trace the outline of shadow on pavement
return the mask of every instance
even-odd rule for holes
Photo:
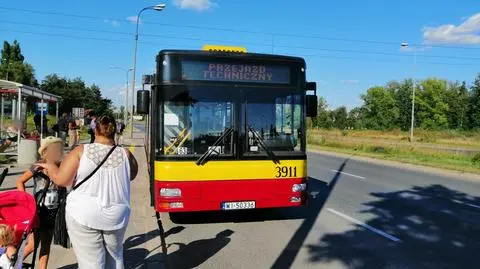
[[[75,264],[68,265],[56,268],[59,269],[76,269],[78,268],[78,264],[75,263]]]
[[[365,223],[398,238],[401,242],[395,243],[373,233],[359,226],[352,230],[342,233],[324,235],[317,245],[308,245],[310,262],[340,262],[349,268],[357,269],[380,268],[479,268],[480,232],[480,207],[480,198],[467,195],[440,185],[432,185],[424,187],[414,187],[407,190],[383,193],[371,193],[377,200],[364,204],[370,208],[361,212],[374,217]]]
[[[197,240],[187,244],[181,243],[173,243],[168,245],[167,247],[170,248],[175,245],[178,246],[178,250],[172,252],[168,254],[168,258],[171,266],[171,268],[180,269],[195,268],[202,264],[207,260],[215,255],[219,251],[231,242],[230,236],[234,233],[232,230],[227,229],[218,233],[214,238]]]
[[[149,241],[158,239],[160,236],[160,230],[156,229],[144,234],[140,234],[132,236],[126,239],[124,245],[124,252],[125,268],[144,268],[154,258],[146,258],[150,253],[159,248],[162,248],[161,241],[158,241],[158,246],[151,250],[148,250],[144,248],[136,248],[136,247]],[[172,228],[164,233],[164,237],[174,234],[179,233],[186,228],[182,226],[177,226]],[[154,257],[158,260],[163,260],[163,257]]]
[[[304,242],[312,228],[325,203],[333,190],[341,175],[341,173],[344,169],[349,159],[346,159],[340,166],[332,179],[328,184],[317,179],[313,178],[309,178],[309,192],[313,196],[309,201],[307,209],[308,211],[305,219],[290,240],[274,263],[271,268],[276,269],[290,268],[294,261]]]
[[[149,232],[145,234],[142,234],[131,236],[125,240],[124,245],[124,249],[130,249],[142,244],[158,236],[160,236],[160,231],[156,229]],[[181,232],[186,228],[182,226],[177,226],[172,228],[168,231],[163,234],[165,238],[169,236],[169,235],[176,234]]]

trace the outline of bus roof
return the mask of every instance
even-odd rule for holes
[[[162,50],[159,52],[159,56],[164,55],[177,55],[200,56],[210,56],[222,58],[226,58],[239,59],[246,58],[258,60],[266,60],[275,61],[292,62],[300,63],[305,65],[305,61],[303,58],[299,57],[280,55],[267,54],[251,53],[229,52],[214,51],[192,50],[173,50],[167,49],[169,50]]]

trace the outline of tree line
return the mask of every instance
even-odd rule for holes
[[[368,89],[361,97],[363,105],[349,110],[344,105],[331,111],[323,97],[319,97],[317,117],[312,119],[312,127],[323,128],[356,129],[389,130],[394,129],[409,130],[411,122],[411,110],[413,90],[413,80],[409,79],[402,81],[391,81],[383,86],[375,86]],[[414,118],[415,128],[420,128],[428,130],[443,130],[447,129],[470,130],[480,130],[480,74],[478,74],[473,83],[469,88],[465,82],[450,82],[446,80],[434,78],[429,78],[418,82],[415,88],[415,107]]]
[[[101,90],[96,84],[88,85],[80,78],[71,79],[54,74],[47,75],[39,84],[36,78],[33,66],[26,62],[19,43],[16,40],[11,43],[4,41],[3,47],[1,52],[0,71],[0,78],[39,88],[45,91],[62,97],[59,102],[59,112],[68,114],[72,112],[72,107],[82,107],[86,109],[90,109],[97,114],[112,114],[112,101],[102,96]],[[55,109],[49,109],[49,113],[55,113]],[[31,101],[29,107],[34,107]]]

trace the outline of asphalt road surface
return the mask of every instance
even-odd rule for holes
[[[394,167],[309,152],[308,161],[309,189],[309,206],[299,208],[207,213],[191,213],[178,215],[161,214],[170,268],[276,268],[352,268],[356,269],[385,268],[480,268],[480,180],[467,180],[460,175],[456,177],[415,171],[400,167]]]
[[[170,268],[359,268],[480,268],[480,182],[470,181],[340,158],[311,153],[309,157],[310,195],[309,206],[301,208],[280,209],[219,213],[193,213],[172,216],[173,222],[167,214],[161,213]]]

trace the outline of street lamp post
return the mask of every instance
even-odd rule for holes
[[[125,95],[125,99],[124,118],[124,123],[126,124],[128,120],[128,94],[129,90],[128,89],[129,83],[128,79],[129,75],[129,72],[134,70],[131,68],[127,69],[115,66],[110,66],[111,69],[117,69],[125,72],[126,74],[126,82]]]
[[[410,137],[410,142],[415,142],[413,141],[414,137],[414,122],[415,116],[414,118],[415,106],[415,101],[416,81],[416,48],[415,46],[411,49],[413,49],[413,75],[413,84],[412,97],[411,114],[411,118]],[[405,42],[401,44],[402,49],[403,48],[409,48],[409,44]]]
[[[136,18],[136,27],[134,47],[133,65],[132,82],[132,87],[131,91],[132,93],[132,103],[135,98],[134,99],[135,89],[135,85],[136,63],[137,46],[138,40],[138,33],[140,17],[144,10],[149,10],[162,11],[166,6],[167,5],[162,3],[154,6],[149,6],[144,8],[140,10]],[[132,105],[131,119],[130,117],[131,122],[130,129],[130,137],[133,138],[133,107]]]

